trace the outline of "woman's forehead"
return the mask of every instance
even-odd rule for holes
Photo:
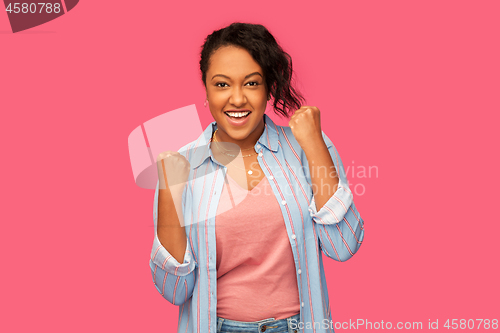
[[[242,48],[231,46],[226,46],[219,49],[213,53],[210,59],[210,64],[208,70],[210,80],[213,75],[221,74],[230,77],[234,76],[237,77],[242,76],[244,77],[250,73],[257,72],[263,74],[260,66],[253,58],[248,51]]]

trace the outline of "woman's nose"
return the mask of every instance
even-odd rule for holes
[[[242,89],[240,88],[237,88],[233,89],[229,102],[234,105],[237,106],[241,106],[245,104],[246,104],[246,97],[244,94]]]

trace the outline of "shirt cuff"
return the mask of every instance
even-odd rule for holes
[[[311,203],[309,206],[309,211],[310,215],[316,223],[325,224],[333,224],[338,223],[343,220],[346,213],[353,201],[352,193],[348,186],[343,181],[339,180],[339,184],[337,190],[332,196],[323,206],[318,213],[315,201],[313,196]]]
[[[155,234],[151,256],[152,262],[168,273],[173,274],[177,276],[183,276],[187,275],[192,272],[195,268],[196,264],[192,257],[191,252],[187,249],[189,249],[189,241],[186,242],[186,249],[183,263],[181,264],[166,250],[160,242],[156,234]]]

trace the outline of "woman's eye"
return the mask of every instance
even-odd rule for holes
[[[249,84],[251,86],[257,86],[258,84],[258,82],[253,81],[251,82],[246,83]]]
[[[227,85],[227,84],[223,82],[218,82],[220,83],[216,83],[217,88],[218,87],[222,87],[220,88],[226,87],[223,85]]]

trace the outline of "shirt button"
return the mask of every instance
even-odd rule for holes
[[[282,203],[282,205],[286,205],[286,201],[284,200],[280,203]]]
[[[275,178],[273,176],[269,176],[269,179],[272,180]]]
[[[303,308],[305,306],[304,302],[302,302],[301,305]]]
[[[256,146],[257,150],[258,149],[261,147],[258,143]]]
[[[300,276],[301,273],[301,269],[298,269],[298,273]]]
[[[292,239],[296,239],[296,235],[294,233],[291,237]]]
[[[263,155],[261,151],[258,155],[260,156],[258,157],[262,157]]]

